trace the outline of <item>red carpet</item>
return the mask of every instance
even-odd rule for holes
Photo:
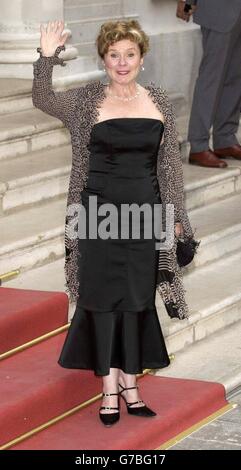
[[[157,412],[157,416],[153,418],[141,418],[128,415],[123,401],[120,421],[111,428],[105,428],[98,416],[99,400],[83,408],[77,412],[22,442],[11,444],[11,449],[123,449],[154,449],[205,418],[227,405],[224,387],[219,384],[201,381],[173,379],[147,375],[139,380],[141,395],[147,404]],[[102,387],[102,377],[96,377],[92,371],[63,369],[57,363],[66,333],[62,333],[2,360],[0,370],[0,445],[4,448],[8,443],[30,431],[101,393]],[[8,350],[31,339],[67,323],[68,298],[65,293],[33,291],[0,288],[1,299],[0,319],[2,350]]]
[[[68,322],[68,297],[65,293],[59,292],[51,292],[19,289],[0,287],[0,329],[1,333],[0,350],[0,354],[16,347],[48,332],[62,326]]]
[[[213,383],[155,377],[149,375],[140,379],[141,391],[146,401],[158,414],[155,418],[146,418],[134,417],[127,414],[124,404],[122,404],[120,421],[111,428],[105,428],[99,420],[98,414],[99,401],[81,410],[77,413],[56,424],[12,448],[17,450],[24,449],[69,449],[88,450],[92,449],[105,450],[115,449],[146,450],[157,448],[163,443],[222,407],[226,404],[223,386]]]
[[[101,391],[101,384],[99,380],[93,377],[93,374],[89,371],[83,371],[63,369],[57,362],[64,339],[65,333],[59,335],[44,341],[38,344],[4,360],[1,364],[0,371],[1,394],[0,409],[0,445],[28,431],[84,401]]]

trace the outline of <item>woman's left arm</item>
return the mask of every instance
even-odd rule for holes
[[[161,89],[162,101],[162,109],[165,117],[164,142],[162,145],[162,149],[160,163],[160,170],[165,183],[164,186],[164,195],[163,195],[165,203],[173,204],[174,208],[174,220],[176,236],[182,236],[193,237],[193,231],[185,208],[184,195],[184,184],[182,160],[180,151],[176,126],[176,119],[172,104],[169,100],[167,93],[164,89]]]

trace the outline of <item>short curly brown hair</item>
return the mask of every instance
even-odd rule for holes
[[[96,44],[99,56],[103,59],[108,50],[110,45],[114,44],[116,42],[124,39],[128,39],[138,44],[140,50],[141,58],[149,49],[149,38],[145,32],[142,29],[138,21],[136,20],[118,20],[114,22],[106,22],[101,25],[100,31],[98,35],[96,40]]]

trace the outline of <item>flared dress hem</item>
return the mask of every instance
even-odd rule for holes
[[[71,322],[58,362],[63,367],[68,368],[93,370],[96,375],[109,375],[111,367],[120,369],[127,373],[134,374],[142,373],[145,368],[162,368],[168,366],[170,362],[156,308],[150,310],[146,309],[140,312],[131,312],[127,311],[117,312],[97,312],[84,309],[78,304],[76,310]]]

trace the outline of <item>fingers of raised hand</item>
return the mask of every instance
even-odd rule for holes
[[[41,32],[44,32],[48,34],[55,33],[53,34],[59,33],[59,35],[61,34],[64,28],[64,22],[61,20],[57,21],[51,21],[47,23],[47,27],[44,27],[43,23],[42,25],[41,23],[40,28]]]
[[[59,34],[60,36],[64,28],[64,21],[60,20],[58,21],[56,21],[55,24],[54,28],[54,32]]]
[[[44,24],[41,23],[40,26],[40,31],[41,35],[47,34],[46,33],[46,26],[45,28]]]
[[[56,23],[58,22],[53,21],[51,22],[49,22],[48,25],[47,30],[48,28],[48,32],[55,33],[57,28],[56,27]]]

